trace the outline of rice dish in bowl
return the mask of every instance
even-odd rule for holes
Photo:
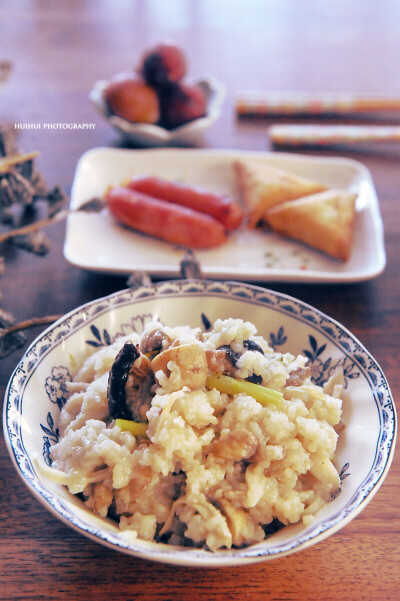
[[[76,310],[58,322],[34,343],[10,382],[5,418],[10,451],[19,472],[36,496],[59,517],[93,539],[134,555],[181,565],[233,565],[277,557],[311,545],[343,526],[362,509],[377,489],[391,462],[395,435],[395,416],[389,390],[380,369],[355,339],[339,325],[312,308],[286,296],[238,283],[169,282],[117,293]]]
[[[172,328],[157,322],[149,322],[142,333],[119,338],[111,345],[89,355],[68,387],[73,390],[61,412],[59,423],[60,441],[51,448],[52,466],[63,474],[54,474],[74,493],[82,493],[85,505],[103,517],[114,516],[122,530],[144,539],[182,545],[201,545],[212,551],[257,543],[279,526],[299,522],[310,525],[315,514],[340,488],[339,474],[332,462],[338,436],[334,428],[340,423],[342,385],[329,382],[325,391],[310,381],[311,370],[306,368],[307,358],[274,351],[251,323],[232,318],[218,321],[207,331],[183,326]],[[238,392],[229,393],[229,386],[237,387]]]

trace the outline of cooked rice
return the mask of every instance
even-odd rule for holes
[[[98,350],[88,357],[75,375],[71,393],[61,413],[59,423],[60,441],[51,448],[52,466],[65,473],[70,493],[82,495],[86,506],[101,516],[116,519],[121,530],[143,539],[182,545],[201,546],[211,550],[249,545],[261,541],[277,526],[302,522],[307,525],[339,487],[339,476],[333,462],[338,436],[334,428],[341,420],[340,380],[324,389],[311,383],[305,357],[274,351],[251,323],[236,319],[216,320],[212,330],[205,332],[187,327],[170,328],[156,322],[148,323],[142,336],[135,333],[118,339],[110,346]],[[230,375],[238,379],[254,378],[264,386],[283,393],[283,399],[277,404],[262,404],[246,393],[229,395],[196,383],[192,388],[193,365],[187,373],[179,360],[170,360],[163,369],[156,369],[151,405],[147,413],[147,437],[136,437],[129,431],[123,431],[110,416],[107,395],[109,373],[117,354],[127,341],[139,346],[158,330],[164,334],[162,351],[182,345],[199,345],[198,352],[212,354],[222,346],[236,354]]]

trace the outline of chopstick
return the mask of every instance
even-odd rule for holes
[[[237,94],[236,101],[236,111],[239,116],[265,116],[306,114],[313,115],[340,114],[351,114],[400,110],[400,97],[367,95],[361,96],[344,93],[318,93],[276,92],[252,91],[242,91]]]
[[[321,146],[364,143],[365,142],[400,142],[400,126],[354,125],[308,125],[286,124],[284,125],[274,125],[269,128],[269,134],[271,141],[274,145],[305,146],[309,145],[316,146]]]

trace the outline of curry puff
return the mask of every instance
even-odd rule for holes
[[[271,208],[284,202],[323,191],[327,187],[319,182],[298,175],[288,171],[276,168],[269,164],[252,159],[235,160],[234,168],[240,192],[249,215],[248,226],[253,229],[262,219],[265,212]]]
[[[354,233],[356,194],[346,191],[333,189],[281,204],[272,208],[264,214],[264,219],[276,232],[295,239],[324,252],[335,258],[344,261],[348,260],[352,249]]]

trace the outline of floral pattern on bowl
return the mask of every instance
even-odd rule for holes
[[[318,542],[342,528],[364,508],[382,483],[392,460],[396,435],[396,414],[388,383],[378,364],[357,339],[337,322],[310,306],[283,294],[240,283],[185,280],[166,282],[123,291],[92,302],[69,313],[41,334],[25,353],[10,379],[4,407],[4,431],[10,454],[17,470],[33,494],[56,516],[83,534],[101,543],[129,554],[171,564],[198,566],[215,566],[238,565],[266,560],[295,552]],[[90,347],[108,345],[119,335],[142,330],[144,323],[154,317],[170,325],[187,323],[193,327],[201,325],[204,314],[210,322],[219,317],[240,317],[252,321],[273,346],[279,350],[305,354],[309,359],[314,381],[322,385],[339,364],[343,366],[345,377],[345,394],[343,418],[346,427],[344,436],[340,437],[335,462],[340,472],[341,486],[339,493],[320,512],[311,527],[300,524],[281,529],[261,543],[245,548],[214,553],[194,548],[183,548],[129,539],[109,520],[103,520],[95,516],[64,488],[49,481],[40,463],[50,463],[49,448],[58,439],[57,416],[65,400],[65,384]]]

